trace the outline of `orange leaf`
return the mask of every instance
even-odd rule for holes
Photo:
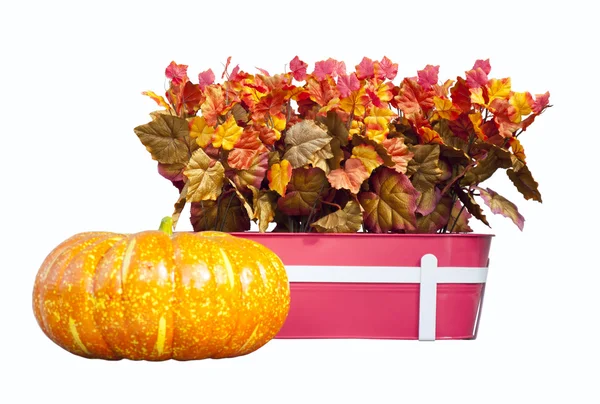
[[[482,140],[486,140],[488,138],[487,137],[484,133],[481,127],[482,123],[482,116],[480,112],[475,112],[477,113],[473,113],[469,114],[469,118],[473,125],[473,127],[474,131],[478,138]]]
[[[228,155],[228,163],[230,167],[242,170],[250,168],[254,160],[259,153],[267,152],[267,150],[263,143],[259,139],[258,133],[250,128],[242,131],[242,135]]]
[[[432,144],[430,143],[444,144],[443,140],[438,132],[430,128],[426,127],[422,127],[418,129],[418,133],[420,136],[421,140],[423,144]]]
[[[214,135],[212,143],[213,147],[217,148],[221,147],[225,150],[232,150],[234,146],[240,138],[244,129],[238,126],[233,115],[230,115],[224,124],[219,125]]]
[[[346,161],[344,168],[333,170],[326,176],[332,186],[337,189],[348,189],[354,194],[358,193],[362,184],[370,175],[365,166],[359,158],[351,158]]]
[[[285,196],[287,186],[290,181],[292,174],[292,167],[288,161],[284,159],[279,163],[273,164],[270,169],[267,173],[267,177],[269,182],[269,189],[270,189],[276,192],[281,196]]]
[[[170,109],[170,105],[166,102],[164,98],[151,91],[146,91],[141,93],[151,98],[153,100],[160,106],[165,108],[169,110]]]
[[[512,138],[509,138],[509,144],[513,153],[517,158],[523,162],[527,161],[526,160],[526,156],[524,152],[524,149],[518,139],[514,137],[510,137]]]
[[[322,107],[327,105],[329,101],[339,96],[339,94],[334,80],[329,76],[322,81],[318,81],[313,78],[309,78],[307,81],[307,88],[310,95],[310,99],[317,103]]]
[[[220,114],[224,112],[226,108],[224,95],[223,90],[220,86],[216,85],[209,85],[205,90],[206,99],[201,107],[202,113],[206,120],[207,124],[213,126],[217,124],[217,119]]]
[[[384,140],[382,144],[385,149],[395,164],[392,168],[396,171],[400,173],[405,174],[407,170],[408,162],[414,157],[414,153],[410,152],[408,148],[404,143],[404,138],[392,138]]]

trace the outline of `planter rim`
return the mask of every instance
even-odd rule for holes
[[[442,237],[461,238],[490,238],[495,237],[495,234],[471,233],[443,233],[445,234],[431,233],[399,234],[395,233],[364,233],[360,232],[352,233],[312,233],[290,232],[269,232],[263,233],[252,231],[248,231],[244,232],[231,232],[232,235],[249,235],[263,237],[279,237],[283,236],[294,237],[300,236],[305,237],[320,237],[324,236],[329,237],[372,237],[395,238],[405,238],[409,237],[428,238],[438,238]]]

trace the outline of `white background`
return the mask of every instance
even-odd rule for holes
[[[423,2],[376,1],[350,2],[305,1],[189,2],[80,2],[15,0],[2,2],[0,14],[0,180],[1,232],[0,325],[0,403],[103,403],[211,403],[224,402],[296,403],[540,403],[549,402],[598,403],[598,314],[600,222],[598,218],[598,65],[593,63],[600,32],[590,2]],[[86,360],[63,351],[42,334],[31,310],[31,292],[36,271],[49,251],[72,234],[88,230],[131,232],[155,228],[177,199],[176,189],[157,175],[155,164],[132,131],[134,127],[147,122],[155,104],[141,94],[142,90],[164,93],[164,69],[172,60],[189,66],[190,78],[211,66],[219,76],[228,55],[246,71],[255,72],[255,66],[279,73],[296,54],[311,65],[330,56],[354,67],[365,55],[378,60],[384,55],[399,63],[399,77],[413,76],[427,64],[440,65],[440,79],[453,78],[471,68],[476,59],[491,58],[491,77],[512,77],[514,91],[550,92],[553,106],[521,137],[532,173],[539,183],[544,204],[523,200],[503,173],[487,185],[517,204],[527,220],[523,234],[507,219],[488,214],[493,230],[476,226],[477,231],[496,233],[492,248],[490,274],[479,338],[475,341],[419,342],[351,340],[321,341],[274,341],[249,356],[227,360],[147,362]],[[184,216],[179,229],[191,228]]]

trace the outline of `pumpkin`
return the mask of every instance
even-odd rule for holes
[[[75,235],[62,243],[49,254],[38,271],[33,292],[33,310],[38,323],[45,334],[54,342],[71,353],[88,358],[145,360],[158,361],[170,359],[185,360],[233,357],[247,354],[261,347],[274,337],[283,325],[289,311],[290,295],[286,272],[281,261],[272,251],[257,243],[221,232],[179,233],[160,231],[147,231],[128,235],[104,232],[88,232]]]

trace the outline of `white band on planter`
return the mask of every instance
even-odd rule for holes
[[[419,341],[435,341],[436,327],[436,313],[437,283],[486,283],[488,267],[438,267],[437,258],[432,254],[427,254],[422,257],[420,267],[352,266],[323,266],[301,265],[286,265],[286,271],[290,282],[306,282],[345,283],[420,283],[419,330]],[[479,310],[481,310],[481,300]]]

